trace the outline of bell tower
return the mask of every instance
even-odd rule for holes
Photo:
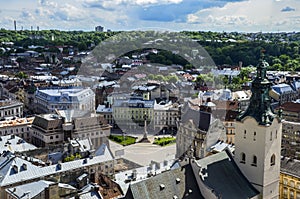
[[[261,59],[257,67],[257,75],[252,84],[251,90],[252,94],[248,108],[238,116],[236,123],[235,152],[235,160],[242,172],[248,179],[261,193],[261,197],[265,199],[272,198],[278,198],[279,196],[280,159],[281,146],[282,126],[280,117],[276,116],[271,107],[271,100],[268,92],[271,90],[271,84],[266,77],[266,72],[268,63]]]

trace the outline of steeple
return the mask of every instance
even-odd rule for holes
[[[270,89],[271,91],[271,83],[267,80],[266,75],[266,71],[268,66],[269,66],[267,62],[261,58],[257,67],[257,75],[253,82],[252,83],[251,92],[252,90],[252,95],[250,99],[250,103],[246,111],[242,113],[238,116],[237,121],[242,121],[245,117],[249,116],[254,118],[259,124],[260,125],[270,125],[276,116],[272,110],[271,105],[271,100],[269,94]]]

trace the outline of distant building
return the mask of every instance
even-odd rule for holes
[[[0,154],[2,154],[6,152],[7,151],[9,151],[13,153],[18,152],[23,152],[33,150],[37,149],[36,148],[36,147],[29,143],[28,143],[25,141],[20,137],[13,135],[8,135],[6,136],[0,136]]]
[[[280,179],[280,194],[279,198],[285,198],[296,199],[300,198],[300,161],[285,157],[281,159]]]
[[[167,103],[163,103],[157,104],[155,101],[154,106],[154,115],[153,120],[154,118],[154,130],[156,133],[160,133],[159,132],[164,134],[166,133],[170,133],[175,134],[177,131],[177,127],[178,119],[180,116],[180,112],[179,114],[180,109],[178,104],[177,103],[173,103],[170,101]]]
[[[112,108],[108,107],[107,107],[104,105],[99,105],[96,110],[96,114],[100,114],[99,115],[103,116],[103,117],[107,122],[107,124],[112,125],[114,125],[115,122],[114,121]]]
[[[278,109],[282,109],[282,116],[285,120],[295,122],[300,122],[300,103],[296,102],[285,102],[279,107],[274,110],[277,112],[280,110]]]
[[[300,159],[300,103],[298,102],[286,102],[279,107],[274,110],[278,113],[280,109],[282,112],[281,114],[283,119],[282,124],[282,154],[289,157]]]
[[[87,185],[87,179],[95,183],[99,182],[99,176],[102,174],[109,175],[113,175],[114,171],[113,166],[113,156],[109,150],[106,146],[100,151],[103,153],[98,153],[96,156],[83,159],[76,160],[68,162],[60,163],[47,166],[37,166],[31,162],[31,158],[19,156],[14,155],[9,152],[1,154],[0,159],[0,171],[2,178],[0,178],[0,199],[10,199],[6,194],[14,190],[10,188],[28,183],[41,180],[50,179],[57,182],[62,183],[75,183],[75,186],[81,188]],[[34,187],[33,191],[34,190],[39,190],[39,187]]]
[[[0,121],[0,136],[11,135],[15,135],[20,137],[28,142],[31,142],[30,130],[29,130],[32,123],[34,119],[34,117],[29,117],[31,118],[18,118],[2,121]]]
[[[99,32],[103,32],[104,31],[104,27],[102,26],[96,26],[95,29],[95,31]]]
[[[72,88],[67,88],[45,89],[40,89],[36,91],[34,98],[34,103],[35,109],[37,113],[55,113],[55,110],[73,110],[71,109],[78,110],[87,110],[93,112],[95,109],[95,93],[89,88],[85,88],[76,87]]]
[[[199,109],[195,109],[191,108],[187,103],[183,108],[182,113],[181,120],[179,124],[176,140],[176,157],[182,157],[191,147],[194,152],[193,156],[197,159],[205,157],[208,153],[208,149],[212,146],[219,140],[226,141],[226,130],[221,120],[215,118],[210,112],[206,112]]]
[[[0,100],[0,116],[1,118],[12,117],[22,117],[23,115],[23,103],[13,100],[7,99],[5,100]]]
[[[146,114],[146,118],[147,122],[152,121],[153,121],[154,101],[155,100],[145,100],[141,97],[132,97],[129,99],[121,100],[115,100],[112,107],[113,111],[113,117],[115,121],[115,124],[121,128],[123,130],[130,132],[140,131],[142,126],[144,126],[145,116]],[[153,130],[153,123],[148,126],[149,131]]]
[[[272,90],[270,90],[270,96],[280,104],[280,105],[285,103],[286,102],[290,102],[298,99],[299,95],[298,92],[293,89],[290,85],[283,83],[281,84],[280,84],[272,86]]]
[[[86,111],[64,110],[66,111],[59,111],[58,114],[51,114],[37,115],[33,121],[31,129],[32,143],[40,147],[62,143],[70,138],[71,139],[75,138],[82,139],[89,138],[93,144],[94,148],[98,148],[102,143],[108,144],[107,138],[110,134],[110,130],[111,126],[104,124],[102,118],[92,115]]]

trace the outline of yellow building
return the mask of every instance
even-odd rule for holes
[[[143,127],[145,119],[145,115],[147,120],[148,126],[148,131],[154,130],[153,129],[153,120],[154,104],[154,100],[147,100],[130,98],[129,100],[115,100],[113,106],[113,117],[115,121],[115,125],[116,123],[123,131],[127,131],[127,133],[137,132],[135,131],[143,132]]]
[[[280,199],[300,199],[300,161],[291,159],[289,158],[283,158],[281,161],[280,183]]]

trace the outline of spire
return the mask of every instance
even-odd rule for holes
[[[267,67],[269,66],[267,62],[263,59],[263,54],[262,57],[259,62],[257,66],[257,73],[256,77],[252,83],[251,92],[252,90],[252,95],[250,99],[250,103],[246,111],[242,113],[238,116],[237,120],[240,121],[244,119],[244,118],[248,116],[252,117],[261,125],[267,125],[271,124],[276,115],[274,114],[272,109],[271,106],[271,100],[269,94],[270,89],[271,91],[271,83],[267,80],[266,75]]]

